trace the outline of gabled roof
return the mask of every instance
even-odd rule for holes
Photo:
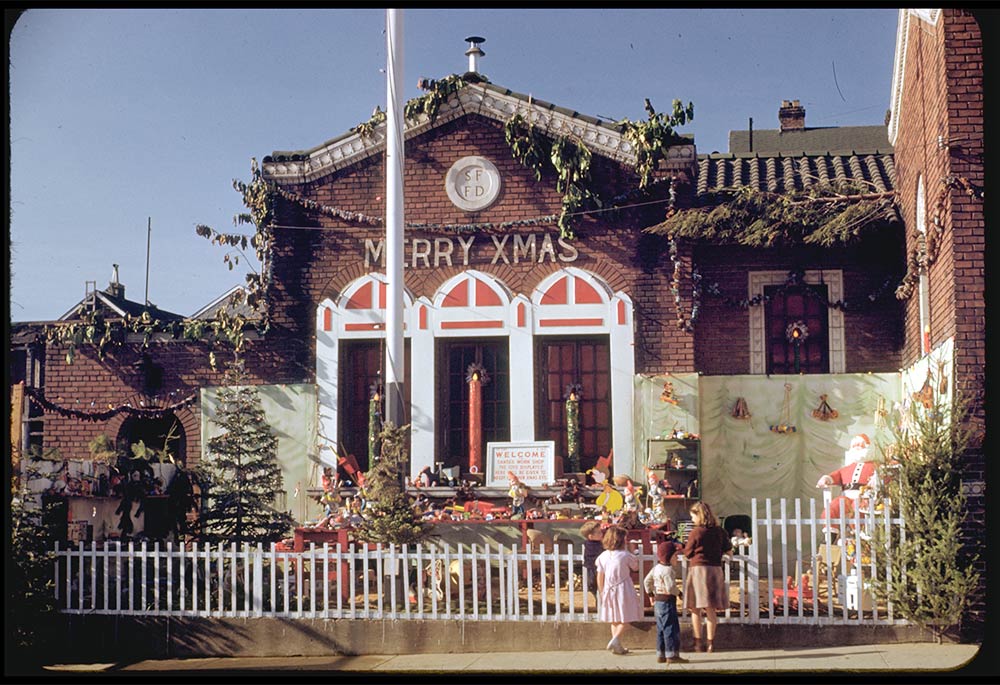
[[[750,154],[730,155],[716,154],[698,156],[695,195],[704,195],[715,191],[750,186],[757,190],[775,193],[795,192],[814,185],[836,182],[863,182],[870,184],[871,192],[893,192],[895,181],[895,168],[892,154],[873,153],[869,154],[769,155]]]
[[[425,113],[405,124],[405,138],[409,139],[468,114],[476,114],[505,123],[517,111],[541,133],[550,137],[573,135],[581,139],[593,153],[622,163],[635,164],[635,153],[630,144],[623,139],[621,125],[576,112],[491,83],[468,83],[453,94],[441,107],[433,122]],[[375,128],[374,135],[369,139],[351,131],[311,149],[299,151],[277,151],[263,159],[262,168],[264,176],[281,184],[297,184],[309,182],[360,161],[384,150],[387,126],[384,122]],[[695,159],[694,141],[689,145],[678,145],[670,149],[668,166],[689,167]]]
[[[114,295],[106,291],[94,291],[88,295],[76,305],[60,317],[57,321],[66,321],[78,318],[83,311],[95,308],[108,309],[112,315],[120,317],[127,315],[134,317],[139,316],[144,312],[148,312],[153,319],[164,321],[183,320],[184,316],[161,309],[152,304],[144,304],[129,300],[123,297]]]
[[[748,153],[771,154],[779,153],[790,154],[837,154],[871,152],[891,153],[893,148],[888,139],[888,131],[886,126],[868,126],[822,127],[795,130],[764,129],[752,131],[752,150],[751,146],[751,132],[747,130],[737,130],[729,132],[729,152],[736,154]]]
[[[246,319],[254,319],[260,317],[260,313],[252,310],[246,303],[244,297],[239,304],[234,307],[230,306],[230,301],[233,295],[239,292],[246,293],[246,288],[241,285],[236,285],[191,315],[189,318],[209,320],[216,318],[219,311],[227,308],[230,314],[236,314],[242,316]]]

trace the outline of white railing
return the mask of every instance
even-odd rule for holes
[[[597,598],[585,590],[589,580],[581,546],[532,549],[498,545],[450,546],[446,544],[406,546],[360,545],[314,547],[300,553],[256,546],[156,543],[79,543],[67,550],[56,546],[55,576],[57,605],[63,613],[160,616],[329,618],[334,619],[449,619],[499,621],[597,621]],[[804,517],[799,499],[793,502],[794,515],[789,515],[787,501],[765,501],[762,513],[755,499],[752,503],[751,551],[723,563],[731,603],[719,620],[737,623],[894,623],[890,606],[884,614],[860,590],[879,568],[874,552],[858,566],[857,593],[851,595],[850,561],[836,544],[820,545],[826,536],[812,500]],[[800,587],[798,599],[786,589],[785,577],[799,578],[807,572],[814,580],[811,594]],[[640,553],[637,588],[655,561],[655,554]],[[870,522],[856,520],[853,534],[860,551]],[[901,525],[901,521],[882,517],[880,526]],[[687,561],[681,558],[681,577],[687,577]],[[852,597],[860,610],[848,609]],[[816,592],[825,584],[827,593]]]
[[[893,538],[905,539],[906,531],[902,517],[890,515],[889,501],[882,501],[873,512],[862,510],[875,502],[854,508],[852,516],[833,521],[831,527],[844,533],[838,538],[822,515],[822,504],[813,499],[806,501],[807,512],[803,512],[803,501],[781,499],[775,502],[767,498],[761,507],[757,499],[751,501],[752,538],[748,566],[750,605],[760,608],[748,617],[750,623],[874,624],[906,624],[904,620],[894,618],[891,603],[880,606],[875,600],[871,588],[872,578],[879,578],[888,585],[892,580],[887,550],[871,543],[876,527],[884,533],[881,537],[890,544]]]

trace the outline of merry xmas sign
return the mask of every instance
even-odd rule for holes
[[[404,256],[403,267],[408,268],[436,268],[459,265],[468,267],[471,263],[516,264],[523,262],[540,263],[574,263],[580,255],[578,249],[558,234],[541,233],[537,234],[511,234],[480,236],[437,237],[432,239],[418,238],[404,239]],[[366,268],[376,264],[385,267],[386,253],[383,239],[365,238],[363,242],[363,260]]]

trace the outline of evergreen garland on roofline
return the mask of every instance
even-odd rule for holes
[[[762,191],[746,186],[734,190],[726,189],[704,195],[698,207],[678,211],[661,223],[645,229],[647,233],[700,240],[721,244],[733,244],[751,247],[788,247],[806,245],[832,247],[856,242],[864,232],[899,220],[894,203],[895,192],[873,193],[859,183],[815,184],[804,190],[784,194]]]

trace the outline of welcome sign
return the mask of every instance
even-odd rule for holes
[[[540,486],[544,483],[551,483],[555,481],[555,441],[540,441],[538,442],[488,442],[487,447],[487,464],[486,487],[504,486],[508,484],[508,472],[512,472],[528,486]]]

